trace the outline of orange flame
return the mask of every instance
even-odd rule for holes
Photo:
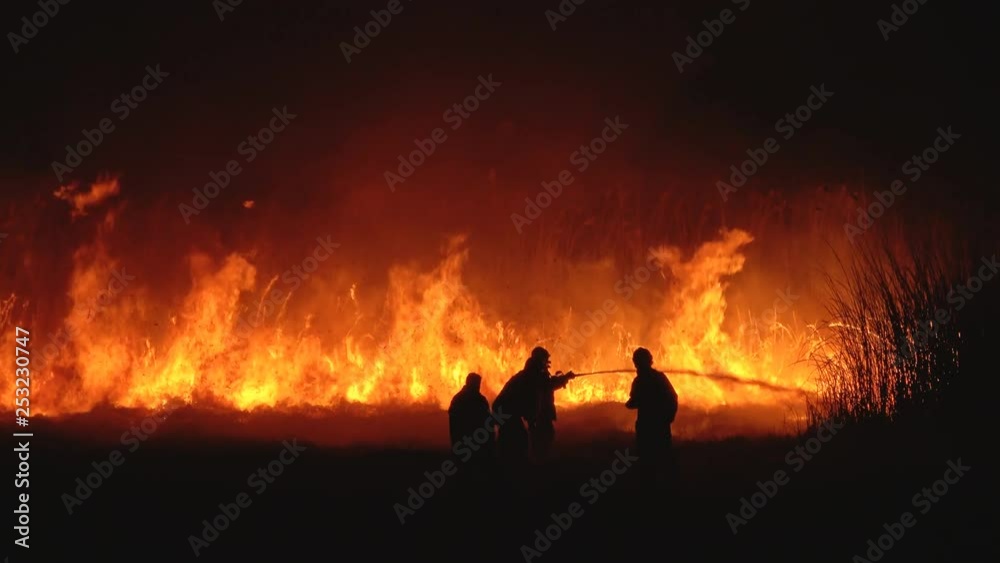
[[[52,194],[57,198],[67,201],[72,207],[72,217],[76,218],[87,214],[87,208],[94,206],[113,196],[117,195],[120,191],[119,179],[115,178],[100,179],[92,184],[89,191],[78,192],[78,184],[74,183],[60,187]]]
[[[285,291],[277,278],[262,281],[250,257],[233,253],[219,263],[200,253],[189,256],[190,290],[166,316],[138,278],[121,289],[107,282],[123,267],[107,253],[101,239],[114,226],[111,212],[96,242],[76,251],[69,293],[73,306],[63,323],[74,338],[35,378],[40,391],[48,391],[41,414],[85,412],[100,404],[154,409],[170,402],[209,404],[246,411],[262,408],[329,407],[349,403],[376,405],[430,404],[444,407],[472,370],[484,375],[484,393],[495,394],[506,379],[521,368],[530,348],[543,337],[562,339],[569,334],[536,335],[534,329],[493,317],[462,280],[469,253],[461,238],[453,240],[441,262],[428,272],[400,265],[391,269],[383,307],[390,317],[374,324],[361,313],[370,298],[356,283],[338,297],[347,305],[347,318],[331,322],[328,305],[318,298],[301,320],[288,310],[299,289]],[[662,246],[652,252],[666,268],[647,281],[665,295],[658,316],[624,311],[587,339],[573,359],[575,371],[625,366],[634,346],[644,345],[652,350],[659,365],[680,369],[728,372],[738,377],[798,388],[808,388],[810,373],[799,363],[793,345],[776,339],[750,350],[722,329],[726,314],[726,279],[744,268],[742,248],[753,240],[748,233],[734,229],[705,244],[686,260],[677,248]],[[734,386],[696,377],[678,376],[674,383],[685,404],[708,408],[736,404],[784,405],[789,396],[752,386]],[[626,400],[631,378],[626,376],[578,378],[556,396],[562,405]],[[261,288],[278,299],[247,305],[248,297]],[[645,330],[654,338],[641,344],[634,336]],[[314,277],[333,276],[336,264]]]

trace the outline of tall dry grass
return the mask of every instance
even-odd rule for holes
[[[940,413],[949,388],[960,376],[959,350],[961,343],[960,324],[951,319],[943,324],[933,320],[937,310],[948,307],[948,295],[958,277],[954,259],[939,245],[912,242],[896,246],[882,239],[871,243],[860,243],[856,252],[840,259],[840,271],[827,273],[829,322],[822,328],[823,345],[814,351],[811,358],[817,368],[820,393],[810,404],[810,416],[815,421],[834,417],[854,422],[891,421],[933,418]]]

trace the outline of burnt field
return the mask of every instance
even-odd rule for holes
[[[472,467],[442,447],[333,446],[295,438],[260,440],[169,430],[169,422],[142,441],[130,437],[117,443],[80,438],[80,421],[67,422],[39,421],[31,445],[31,560],[66,561],[84,554],[109,561],[263,561],[278,558],[307,561],[350,560],[489,561],[566,561],[657,560],[710,561],[740,559],[791,561],[851,561],[855,554],[870,561],[868,541],[895,530],[898,536],[882,557],[887,561],[986,561],[994,548],[995,483],[971,438],[964,441],[942,431],[850,425],[807,430],[799,436],[690,440],[678,443],[679,476],[674,491],[653,495],[640,491],[636,469],[625,464],[633,452],[629,433],[612,431],[588,437],[572,430],[563,433],[552,461],[532,468],[518,480],[506,472],[480,482],[470,478]],[[434,493],[421,504],[410,495],[422,487]],[[598,479],[608,470],[621,472],[605,487]],[[217,536],[203,521],[218,523]],[[935,481],[952,480],[945,491]],[[538,540],[547,531],[555,541]],[[752,512],[741,502],[758,503]],[[896,526],[908,511],[913,517]],[[338,424],[335,418],[314,423]],[[538,550],[533,557],[522,546]]]

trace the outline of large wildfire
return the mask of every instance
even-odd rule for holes
[[[564,278],[541,287],[566,286],[565,293],[547,295],[543,289],[497,291],[498,284],[476,284],[469,266],[475,247],[465,234],[434,241],[440,248],[437,260],[424,263],[395,260],[380,283],[352,278],[341,251],[351,243],[320,233],[297,254],[286,250],[265,269],[260,251],[252,247],[218,253],[191,251],[178,264],[188,282],[170,294],[135,265],[140,258],[119,255],[113,246],[125,206],[111,204],[123,191],[117,179],[105,179],[85,190],[64,186],[54,195],[68,203],[73,220],[89,221],[91,239],[73,249],[63,296],[10,293],[3,302],[3,326],[49,327],[33,333],[33,414],[56,416],[87,412],[102,406],[151,409],[180,404],[231,411],[294,410],[364,405],[379,408],[416,406],[445,408],[470,371],[484,375],[484,392],[491,400],[537,344],[551,350],[555,370],[582,372],[629,367],[632,349],[642,345],[652,350],[658,367],[678,373],[671,377],[685,408],[705,411],[740,406],[773,410],[776,418],[802,419],[815,382],[807,356],[822,350],[814,325],[801,319],[811,308],[783,286],[771,286],[762,299],[745,300],[755,289],[733,290],[732,281],[749,267],[746,250],[754,243],[754,234],[741,229],[720,229],[712,238],[686,250],[664,242],[645,246],[643,254],[624,269],[611,257],[566,265]],[[598,403],[623,403],[632,378],[626,373],[580,377],[556,395],[563,410]],[[744,310],[732,310],[731,295],[744,295]],[[56,322],[44,322],[45,311],[58,311]],[[3,381],[3,392],[12,393],[13,379]],[[726,374],[727,380],[697,374]]]

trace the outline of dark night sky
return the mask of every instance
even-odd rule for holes
[[[305,183],[327,176],[374,182],[411,140],[440,124],[441,110],[471,92],[477,75],[493,73],[505,86],[471,123],[462,147],[439,161],[489,159],[496,149],[488,140],[501,124],[514,123],[520,142],[588,136],[605,115],[630,115],[643,141],[629,146],[633,163],[709,162],[708,179],[772,133],[775,120],[805,101],[811,85],[825,84],[836,94],[766,173],[775,177],[855,180],[863,168],[870,181],[890,180],[913,151],[929,145],[938,126],[950,125],[963,134],[963,146],[935,170],[936,179],[964,194],[992,193],[992,179],[978,167],[989,159],[992,134],[985,117],[996,92],[986,87],[993,70],[986,44],[989,31],[983,9],[930,0],[885,42],[875,22],[890,15],[892,2],[752,2],[743,13],[735,2],[617,2],[588,0],[552,32],[543,13],[558,2],[403,2],[404,10],[348,65],[338,47],[385,2],[245,2],[220,21],[210,3],[70,2],[15,56],[7,44],[3,52],[5,116],[0,172],[44,191],[56,187],[50,162],[64,156],[64,146],[111,114],[110,101],[140,81],[148,64],[160,64],[171,76],[84,162],[75,175],[85,181],[100,171],[118,171],[131,181],[131,193],[189,192],[211,170],[231,157],[238,142],[265,122],[272,107],[286,105],[301,116],[292,131],[263,158],[256,176]],[[680,75],[670,56],[724,8],[734,9],[737,19]],[[20,29],[19,19],[38,10],[34,1],[5,2],[0,17],[5,32]],[[557,162],[574,145],[560,141],[543,160]]]

